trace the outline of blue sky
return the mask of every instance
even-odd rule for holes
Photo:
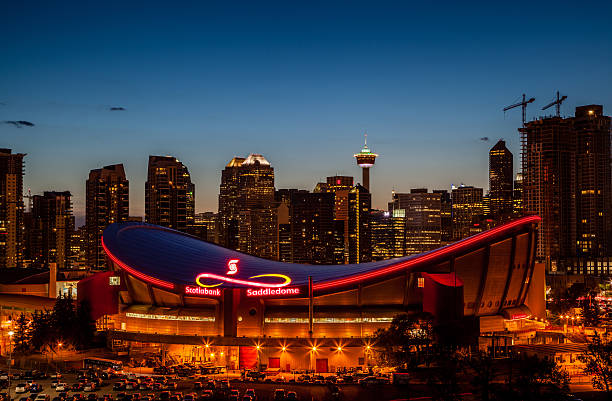
[[[518,132],[520,108],[504,114],[501,108],[517,100],[523,92],[537,100],[528,110],[529,119],[545,114],[539,109],[551,100],[557,89],[569,96],[561,111],[568,116],[578,104],[603,104],[608,115],[612,106],[612,31],[610,2],[506,2],[501,4],[452,2],[246,2],[194,3],[60,2],[30,2],[5,3],[0,31],[0,121],[27,120],[36,125],[28,129],[0,123],[0,146],[27,153],[25,187],[37,193],[47,190],[71,190],[76,216],[84,215],[84,183],[90,169],[123,162],[130,181],[131,214],[144,214],[144,187],[148,154],[173,154],[188,166],[196,186],[197,211],[216,210],[221,168],[235,155],[263,153],[276,169],[276,188],[296,187],[312,189],[316,182],[332,174],[361,175],[351,155],[359,150],[366,130],[371,148],[381,155],[371,174],[374,207],[384,208],[392,190],[405,191],[415,187],[449,188],[452,183],[488,187],[487,152],[497,139],[505,138],[518,164]],[[108,111],[111,106],[123,106],[126,111]]]

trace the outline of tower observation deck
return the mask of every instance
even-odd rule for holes
[[[372,153],[367,144],[367,134],[365,134],[365,140],[364,145],[360,153],[354,154],[356,160],[358,165],[362,168],[362,186],[366,188],[369,192],[370,189],[369,170],[375,163],[375,161],[379,154]]]

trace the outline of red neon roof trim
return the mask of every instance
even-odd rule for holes
[[[149,276],[134,269],[130,267],[126,264],[121,261],[109,251],[104,242],[104,239],[102,235],[101,242],[104,250],[110,259],[116,264],[124,270],[128,272],[132,275],[144,281],[154,285],[173,290],[174,288],[174,284]]]
[[[348,285],[403,270],[414,265],[423,263],[429,260],[453,253],[459,249],[464,248],[495,236],[502,232],[524,224],[538,222],[542,219],[538,216],[533,215],[524,217],[504,225],[492,229],[431,252],[425,255],[389,266],[378,270],[336,280],[315,284],[313,286],[313,290],[323,290],[335,287]]]

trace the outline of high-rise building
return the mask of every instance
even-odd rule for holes
[[[361,153],[354,154],[357,163],[362,169],[362,185],[368,192],[370,189],[369,169],[374,166],[376,158],[379,156],[371,151],[367,145],[367,136],[366,134],[364,145],[360,152]]]
[[[289,199],[281,197],[281,200],[277,200],[278,206],[276,214],[277,215],[278,233],[278,260],[282,262],[291,262],[292,258],[292,248],[290,208],[291,203]]]
[[[184,231],[193,224],[195,211],[195,186],[192,182],[187,167],[175,157],[167,156],[149,156],[148,169],[148,178],[145,184],[145,218],[146,222]]]
[[[590,259],[586,261],[587,272],[597,258],[612,257],[612,195],[611,152],[610,117],[603,114],[603,107],[599,105],[589,105],[576,108],[574,120],[574,135],[576,139],[576,217],[577,258]]]
[[[278,259],[278,229],[277,212],[278,204],[274,199],[275,195],[274,184],[274,169],[266,159],[260,154],[250,154],[246,159],[235,157],[226,166],[222,173],[219,201],[220,237],[224,246],[265,258]]]
[[[517,173],[516,177],[514,181],[513,196],[513,214],[516,216],[521,216],[523,213],[523,178],[522,173]]]
[[[116,164],[97,169],[91,170],[86,183],[86,206],[85,247],[87,258],[87,264],[94,269],[103,269],[105,265],[105,258],[101,240],[102,233],[107,226],[113,223],[129,221],[129,182],[126,178],[123,164]]]
[[[371,244],[370,218],[371,202],[371,195],[367,189],[358,184],[350,190],[348,197],[349,204],[348,211],[348,245],[349,263],[359,263],[370,262],[372,257]]]
[[[213,212],[204,212],[200,213],[196,213],[194,216],[194,221],[192,225],[186,231],[190,234],[212,243],[218,243],[218,215]]]
[[[24,211],[23,194],[23,159],[25,155],[20,153],[13,154],[11,149],[0,148],[0,267],[21,267],[23,256],[23,215]]]
[[[513,207],[513,155],[507,148],[504,140],[500,140],[489,150],[489,203],[490,213],[497,224],[512,217]]]
[[[442,210],[442,193],[430,193],[424,188],[418,189],[411,189],[411,193],[397,193],[393,192],[393,200],[389,204],[390,212],[397,214],[400,209],[405,222],[405,255],[420,253],[439,247],[442,240],[442,222],[441,218]]]
[[[459,240],[475,234],[482,231],[481,222],[483,214],[483,189],[470,186],[460,186],[452,190],[452,203],[453,225],[453,236],[454,240]]]
[[[546,261],[548,271],[557,271],[557,266],[560,261],[566,260],[576,254],[576,181],[575,177],[576,159],[576,142],[574,136],[572,120],[558,117],[551,117],[528,122],[521,130],[523,189],[523,206],[526,213],[538,214],[542,219],[538,232],[537,257]]]
[[[386,260],[404,256],[406,255],[405,245],[406,243],[406,230],[405,219],[403,213],[397,213],[393,214],[389,211],[373,210],[370,215],[371,235],[372,261]]]
[[[348,263],[349,256],[348,252],[349,246],[349,227],[348,223],[349,207],[348,195],[353,186],[354,181],[352,176],[331,176],[326,178],[326,183],[327,191],[334,194],[334,213],[335,227],[334,231],[336,239],[335,240],[336,246],[334,262],[336,264]]]
[[[227,248],[234,249],[238,249],[239,229],[238,225],[240,205],[239,207],[240,190],[239,181],[240,169],[246,158],[234,157],[225,167],[222,172],[219,197],[219,235],[220,244]]]
[[[432,193],[441,195],[440,196],[441,207],[440,211],[441,233],[441,246],[446,245],[452,243],[452,203],[451,194],[446,190],[433,190]]]
[[[334,194],[329,192],[321,193],[300,192],[293,193],[291,201],[291,228],[292,262],[297,263],[320,264],[334,264]]]
[[[42,267],[47,267],[54,262],[59,269],[67,269],[71,267],[71,241],[74,228],[74,220],[72,215],[71,196],[70,191],[58,192],[45,191],[43,195],[33,195],[32,200],[33,207],[31,213],[33,232],[38,234],[39,238],[35,242],[28,244],[29,253],[32,257],[32,264]]]

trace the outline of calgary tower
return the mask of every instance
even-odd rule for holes
[[[366,188],[369,192],[370,189],[369,170],[375,164],[375,160],[378,155],[372,152],[367,145],[367,134],[365,134],[365,142],[363,147],[360,153],[354,154],[356,160],[358,165],[362,168],[362,186]]]

